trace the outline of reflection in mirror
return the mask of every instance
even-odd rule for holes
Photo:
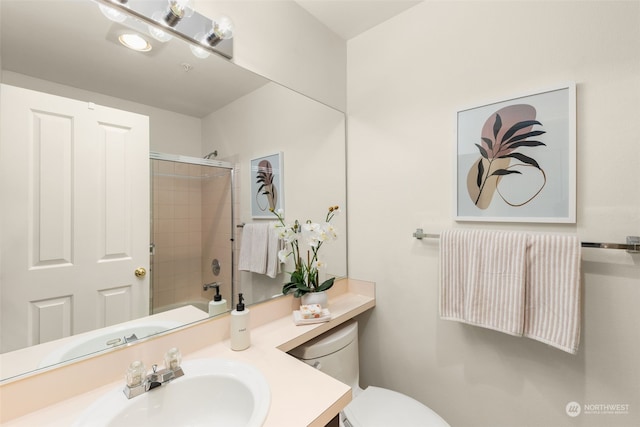
[[[151,168],[152,208],[151,241],[151,269],[152,273],[150,310],[152,314],[165,312],[188,304],[209,314],[209,302],[213,300],[217,288],[225,305],[217,308],[214,314],[227,311],[232,292],[233,269],[232,254],[232,226],[233,212],[232,187],[232,168],[223,162],[179,156],[169,156],[152,152]],[[216,260],[219,268],[211,268]]]
[[[126,50],[117,41],[121,26],[105,19],[94,2],[87,0],[4,0],[0,2],[2,83],[79,101],[84,105],[83,110],[128,112],[148,119],[148,143],[143,162],[138,168],[146,178],[131,182],[151,184],[149,177],[149,150],[199,158],[213,152],[233,169],[234,216],[230,219],[229,241],[233,240],[233,251],[237,255],[243,232],[236,224],[253,221],[250,211],[250,160],[257,157],[283,152],[285,210],[287,218],[317,220],[331,204],[345,205],[345,131],[343,114],[245,70],[215,55],[202,59],[195,58],[184,42],[176,39],[164,44],[152,41],[153,49],[145,54]],[[233,260],[206,253],[202,276],[189,283],[194,288],[187,293],[173,291],[174,300],[151,289],[149,277],[158,273],[157,283],[163,283],[162,268],[151,268],[149,256],[149,232],[151,226],[147,193],[144,203],[125,203],[121,206],[147,207],[145,258],[140,264],[130,263],[123,286],[97,285],[100,289],[99,297],[91,296],[104,310],[88,306],[74,306],[75,300],[58,289],[58,280],[44,278],[46,292],[29,297],[24,309],[27,317],[9,318],[12,308],[6,306],[6,294],[17,288],[6,269],[13,243],[29,246],[28,233],[7,239],[7,230],[15,227],[2,210],[2,253],[0,257],[0,289],[2,293],[2,326],[26,324],[30,348],[15,349],[0,355],[0,380],[20,375],[65,358],[83,357],[96,351],[88,345],[95,338],[114,346],[135,344],[139,339],[126,343],[132,321],[139,330],[147,330],[154,321],[185,324],[209,317],[193,305],[167,310],[180,305],[176,295],[183,301],[206,301],[213,298],[214,290],[203,291],[203,284],[218,281],[212,274],[210,258],[217,258],[225,275],[231,271],[231,278],[223,277],[221,292],[231,307],[231,286],[245,294],[249,302],[257,302],[279,294],[286,272],[273,279],[253,273],[236,271]],[[13,184],[0,187],[0,204],[3,210],[16,195],[11,186],[18,181],[32,182],[29,173],[11,174],[4,167],[16,159],[5,157],[11,143],[3,138],[0,142],[1,180]],[[325,275],[346,276],[346,221],[336,222],[342,236],[326,252],[328,267]],[[146,289],[131,306],[128,293],[117,290],[143,283],[131,273],[142,265],[152,272],[146,275]],[[61,297],[62,304],[52,304],[51,318],[37,316],[42,302]],[[71,313],[85,310],[92,316],[92,323],[71,322]],[[38,341],[37,325],[51,326],[49,342]],[[76,168],[70,176],[78,183],[94,182]],[[10,119],[16,110],[10,105],[2,105],[2,120]],[[106,309],[115,307],[122,316],[105,316]],[[48,187],[54,201],[63,189]],[[118,214],[118,205],[106,204],[105,209]],[[57,359],[42,360],[53,353],[67,355]],[[83,167],[91,172],[94,164],[88,161]],[[82,338],[82,345],[69,344],[77,338]],[[55,161],[59,152],[49,151]],[[82,286],[96,281],[80,280]],[[87,184],[88,188],[99,189],[99,185]],[[122,125],[108,129],[121,131]],[[87,206],[78,201],[75,208]],[[48,35],[44,44],[41,34]],[[85,145],[79,139],[76,147]],[[4,329],[0,341],[5,342]]]

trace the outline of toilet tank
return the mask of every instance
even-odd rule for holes
[[[354,394],[359,390],[359,365],[358,342],[358,330],[356,321],[350,321],[337,327],[290,351],[288,353],[353,388]]]

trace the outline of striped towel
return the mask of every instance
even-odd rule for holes
[[[577,236],[548,235],[469,230],[452,230],[441,233],[441,256],[440,315],[442,319],[459,321],[537,340],[572,354],[577,354],[580,335],[580,268],[581,246]]]
[[[521,233],[498,231],[472,230],[452,230],[441,233],[441,260],[440,317],[447,320],[455,320],[499,331],[513,335],[521,336],[523,331],[525,280],[526,235]]]
[[[527,262],[526,298],[525,309],[524,336],[547,344],[573,354],[577,353],[580,337],[580,271],[581,245],[577,236],[550,235],[530,235]]]

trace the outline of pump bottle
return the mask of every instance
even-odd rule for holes
[[[211,286],[214,287],[216,291],[216,293],[212,301],[209,302],[208,308],[209,316],[215,316],[223,313],[227,311],[227,307],[226,300],[222,298],[219,292],[219,284],[215,284]]]
[[[247,349],[250,345],[249,316],[249,310],[245,308],[243,293],[239,293],[237,306],[231,313],[231,319],[230,342],[232,350],[239,351]]]

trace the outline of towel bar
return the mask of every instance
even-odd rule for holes
[[[612,243],[583,242],[581,244],[582,247],[587,248],[610,249],[623,249],[630,253],[640,253],[640,236],[626,236],[626,244]],[[432,234],[424,233],[423,228],[419,228],[413,233],[413,237],[420,240],[424,238],[439,238],[440,234]]]

